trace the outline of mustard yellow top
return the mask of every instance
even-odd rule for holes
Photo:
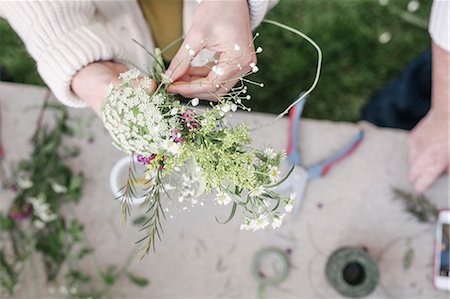
[[[182,20],[183,0],[139,0],[142,11],[151,29],[155,43],[158,48],[163,49],[182,35]],[[170,61],[174,56],[182,43],[180,41],[162,54],[165,61]]]

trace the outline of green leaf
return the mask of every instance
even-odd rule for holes
[[[11,296],[13,294],[14,288],[17,283],[17,276],[13,269],[12,265],[6,260],[6,256],[2,250],[0,250],[0,290],[2,289],[6,289]]]
[[[105,272],[102,272],[101,275],[103,282],[107,285],[111,285],[115,283],[116,279],[115,270],[116,270],[116,266],[112,265],[110,265]]]
[[[148,285],[149,284],[149,280],[145,278],[136,276],[129,272],[127,272],[127,276],[130,281],[131,282],[136,285],[140,287],[144,287]]]
[[[95,252],[95,249],[91,247],[83,247],[78,254],[78,258],[81,259],[87,255],[91,254]]]
[[[0,230],[3,231],[9,231],[15,226],[15,222],[10,218],[4,215],[0,214]]]
[[[70,180],[68,191],[69,195],[75,199],[77,200],[78,199],[81,197],[82,189],[84,181],[84,176],[83,174],[79,174],[77,175],[73,175]]]
[[[91,276],[87,274],[77,270],[72,269],[66,274],[66,278],[70,284],[74,284],[87,283],[91,281]]]
[[[83,224],[81,224],[78,220],[74,219],[74,221],[73,219],[69,228],[69,232],[74,240],[75,241],[81,241],[82,239],[84,228]]]
[[[135,218],[132,223],[134,224],[132,225],[137,225],[135,226],[141,225],[147,220],[146,216],[142,215],[140,216]]]
[[[227,223],[234,217],[236,210],[237,206],[236,202],[233,202],[233,204],[230,214],[228,218],[225,222],[221,222],[216,218],[218,217],[215,217],[216,221],[222,224],[226,224]]]

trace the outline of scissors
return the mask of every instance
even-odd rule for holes
[[[299,150],[299,140],[298,135],[300,119],[302,114],[305,103],[307,98],[306,97],[290,109],[289,116],[288,142],[287,155],[287,159],[291,166],[295,166],[290,176],[279,186],[279,190],[282,191],[294,192],[298,195],[292,211],[293,216],[297,218],[304,197],[308,182],[325,176],[336,164],[354,152],[361,143],[364,137],[364,131],[361,130],[349,141],[343,147],[328,158],[318,163],[308,166],[302,165],[302,155]]]

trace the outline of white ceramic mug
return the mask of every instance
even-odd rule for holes
[[[122,158],[116,162],[111,171],[110,178],[110,186],[112,191],[116,198],[122,195],[119,190],[125,185],[128,178],[128,174],[130,162],[131,157],[127,156]],[[132,197],[131,204],[136,205],[143,203],[145,199],[143,195],[144,192],[142,188],[136,188],[136,197]],[[136,177],[144,176],[144,172],[146,168],[145,166],[137,162],[135,162],[136,173]]]

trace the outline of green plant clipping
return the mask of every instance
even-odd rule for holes
[[[72,137],[73,130],[69,127],[67,111],[63,106],[45,103],[41,111],[55,114],[57,122],[51,127],[45,126],[39,121],[32,143],[33,150],[30,156],[20,162],[17,168],[11,172],[15,174],[7,180],[7,184],[17,192],[7,213],[0,213],[0,298],[8,296],[14,298],[16,289],[31,289],[34,285],[27,274],[38,270],[33,267],[39,263],[44,267],[46,280],[53,285],[57,283],[61,286],[56,289],[50,286],[47,294],[43,294],[43,299],[57,295],[66,298],[80,299],[95,298],[111,298],[112,289],[118,280],[126,276],[135,286],[144,287],[149,283],[146,279],[135,276],[127,271],[134,254],[132,253],[122,265],[111,265],[103,269],[99,266],[94,249],[87,240],[84,225],[73,215],[68,215],[67,210],[73,209],[69,205],[75,204],[81,200],[84,182],[84,175],[73,171],[67,162],[80,154],[80,150],[64,145],[65,139]],[[95,266],[95,275],[88,274],[80,265],[79,260],[91,258],[91,264]]]
[[[417,221],[425,223],[434,223],[437,219],[439,211],[437,207],[429,201],[427,197],[423,195],[415,195],[399,189],[397,188],[393,188],[394,198],[403,202],[405,210],[417,219]]]

